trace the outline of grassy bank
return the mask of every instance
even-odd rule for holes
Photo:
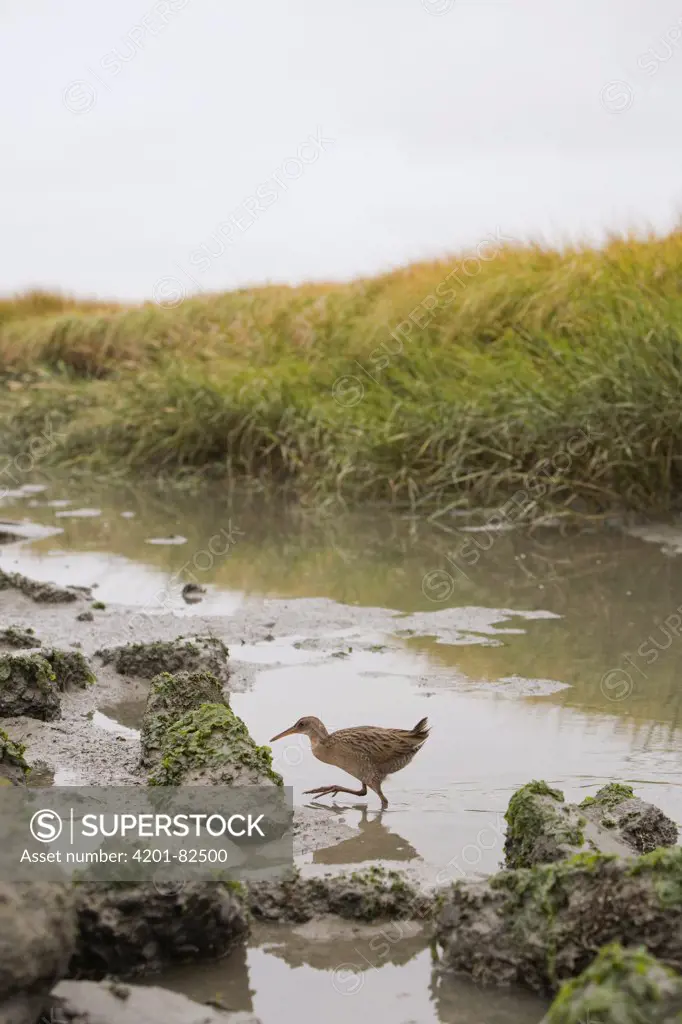
[[[86,305],[35,294],[0,303],[0,413],[2,449],[22,467],[33,450],[35,466],[66,465],[103,472],[179,475],[199,472],[289,485],[310,499],[389,500],[430,511],[465,502],[497,504],[517,495],[507,514],[526,516],[535,497],[543,506],[577,501],[582,510],[601,511],[617,506],[659,511],[682,505],[682,231],[663,239],[614,241],[604,249],[557,252],[487,243],[470,257],[415,265],[384,276],[343,285],[258,288],[190,299],[175,308]]]

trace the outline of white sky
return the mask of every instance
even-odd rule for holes
[[[555,242],[601,237],[606,229],[667,230],[682,211],[682,7],[673,0],[336,0],[60,0],[0,0],[0,137],[2,141],[0,292],[38,286],[103,297],[144,298],[169,290],[219,290],[252,283],[353,277],[469,246],[491,232]],[[218,229],[240,206],[275,173],[281,182],[245,231],[236,227],[223,255],[196,256]],[[282,164],[317,130],[333,141],[307,165]]]

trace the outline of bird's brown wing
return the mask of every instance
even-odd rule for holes
[[[424,738],[417,738],[410,730],[390,729],[378,727],[365,726],[339,730],[333,733],[329,738],[336,749],[347,751],[351,755],[365,762],[369,762],[380,771],[400,763],[407,764],[424,742]]]

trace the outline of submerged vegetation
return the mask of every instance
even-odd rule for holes
[[[526,518],[537,505],[598,513],[618,506],[658,511],[680,506],[682,495],[682,295],[679,288],[682,230],[662,239],[613,241],[604,248],[553,251],[489,241],[465,258],[419,264],[378,277],[345,284],[265,287],[191,298],[175,308],[99,306],[35,294],[0,303],[0,404],[3,450],[15,457],[30,451],[39,465],[175,476],[200,472],[291,486],[309,499],[388,500],[431,512],[454,503],[504,503],[507,517]]]

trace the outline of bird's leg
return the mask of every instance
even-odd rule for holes
[[[303,792],[307,794],[324,795],[329,795],[336,796],[337,793],[342,792],[357,796],[365,796],[367,793],[367,787],[365,783],[360,790],[353,790],[345,787],[336,785],[324,786],[309,790]]]
[[[381,788],[381,783],[376,783],[378,784],[372,786],[372,789],[376,792],[379,797],[381,801],[381,809],[384,810],[388,807],[388,801],[385,796]]]

